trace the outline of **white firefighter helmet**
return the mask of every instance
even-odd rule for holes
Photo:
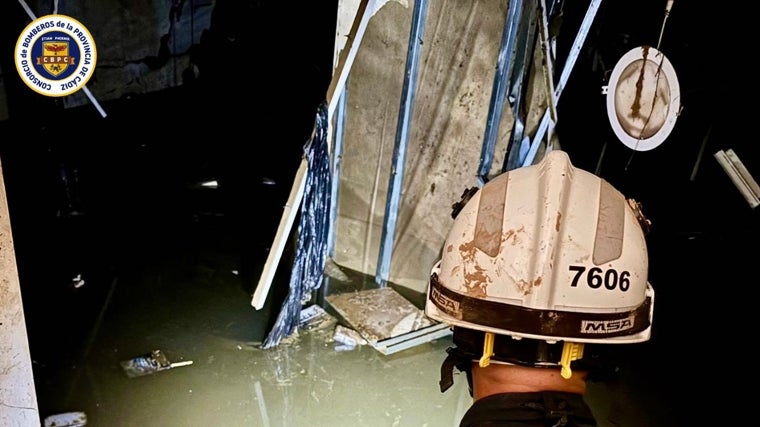
[[[445,241],[441,257],[432,270],[425,311],[430,318],[450,325],[518,339],[526,338],[554,343],[559,341],[579,343],[633,343],[647,341],[650,337],[655,292],[648,282],[648,255],[645,236],[649,223],[643,216],[637,202],[627,199],[607,181],[573,166],[564,151],[548,151],[539,163],[506,172],[491,180],[460,204],[461,208]]]

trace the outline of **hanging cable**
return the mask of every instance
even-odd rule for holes
[[[668,0],[666,6],[664,17],[659,37],[657,45],[657,50],[659,51],[667,20],[670,14],[674,1],[675,0]]]
[[[656,75],[656,86],[658,88],[662,72],[662,68],[665,58],[665,56],[661,53],[660,48],[666,24],[674,3],[674,0],[668,0],[666,5],[663,22],[661,28],[656,49],[660,54],[661,56]],[[642,134],[646,130],[654,111],[655,100],[654,98],[652,101],[652,109],[651,109],[641,132]],[[626,163],[624,170],[627,171],[633,159],[634,154],[636,150],[634,150]],[[652,97],[655,98],[658,96],[658,91],[654,89]],[[639,141],[643,139],[643,136],[639,136]]]
[[[24,9],[31,20],[33,20],[37,19],[36,15],[35,15],[24,0],[18,0],[20,5]]]

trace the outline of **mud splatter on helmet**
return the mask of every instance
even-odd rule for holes
[[[570,362],[583,358],[584,343],[636,343],[650,339],[655,292],[648,282],[648,256],[645,235],[649,226],[637,202],[627,199],[607,181],[572,165],[566,152],[556,150],[548,152],[538,164],[505,172],[478,189],[466,190],[461,203],[454,205],[455,221],[445,240],[441,258],[432,269],[425,312],[432,319],[453,325],[457,345],[465,348],[465,354],[477,357],[483,367],[493,360],[537,366],[560,366],[564,377],[571,376]]]

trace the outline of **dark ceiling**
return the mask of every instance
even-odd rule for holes
[[[55,217],[66,203],[61,173],[70,183],[76,178],[79,203],[98,205],[91,208],[119,211],[126,199],[135,198],[142,205],[155,214],[168,202],[161,194],[176,188],[183,189],[202,179],[219,178],[230,192],[229,203],[242,205],[246,196],[245,187],[260,183],[265,176],[281,183],[291,179],[301,157],[301,149],[312,131],[318,104],[324,99],[331,74],[338,1],[312,2],[294,8],[286,2],[217,0],[212,2],[158,1],[107,11],[78,3],[67,4],[91,18],[90,31],[99,41],[99,67],[103,66],[103,76],[115,76],[112,82],[96,73],[88,85],[107,115],[103,118],[91,103],[70,108],[59,98],[43,97],[24,85],[15,71],[12,54],[18,36],[30,21],[20,2],[10,1],[0,3],[0,67],[7,96],[7,120],[0,121],[0,150],[10,199],[23,198],[26,212],[13,218]],[[154,77],[157,71],[176,67],[175,63],[189,64],[185,70],[170,70],[164,74],[182,76],[181,80]],[[182,32],[171,24],[202,27],[204,18],[208,25],[207,29]],[[108,25],[110,18],[131,28]],[[131,73],[138,76],[133,79],[115,80]],[[66,14],[66,2],[60,2],[59,12]],[[124,39],[125,32],[133,35],[134,39]],[[150,83],[135,84],[138,78]]]
[[[744,19],[731,8],[717,8],[714,3],[675,1],[663,31],[659,49],[671,62],[679,81],[681,110],[672,132],[662,145],[648,151],[633,151],[620,142],[612,131],[606,113],[606,99],[601,90],[617,61],[630,49],[641,46],[657,46],[663,22],[666,1],[603,2],[559,104],[558,133],[561,145],[570,153],[575,165],[604,176],[628,196],[642,200],[653,218],[654,229],[670,233],[730,235],[747,229],[757,230],[758,217],[733,186],[713,156],[717,150],[732,148],[750,170],[760,177],[760,159],[756,144],[747,137],[746,124],[752,122],[753,110],[746,105],[747,90],[753,85],[746,75],[739,53],[750,49],[749,41],[741,37],[745,32]],[[566,50],[574,35],[567,31],[577,25],[584,9],[566,9],[561,45]]]
[[[8,120],[0,123],[0,130],[26,135],[32,142],[22,145],[4,137],[0,143],[6,157],[19,150],[35,163],[46,161],[58,162],[57,156],[83,162],[135,156],[168,156],[157,163],[170,166],[165,175],[237,173],[236,184],[257,179],[250,175],[279,175],[280,180],[288,180],[299,158],[299,150],[313,127],[315,108],[324,97],[330,77],[337,2],[309,2],[295,10],[282,1],[214,2],[158,1],[139,6],[163,17],[147,24],[155,27],[129,29],[129,34],[149,34],[124,41],[124,29],[104,25],[108,20],[93,12],[93,7],[76,6],[78,12],[96,16],[90,29],[104,44],[104,67],[129,69],[135,63],[148,70],[174,67],[172,59],[189,57],[189,68],[168,74],[182,74],[182,80],[166,78],[135,92],[133,81],[104,82],[105,77],[94,76],[93,92],[98,94],[109,116],[103,120],[91,105],[65,109],[62,102],[37,95],[20,82],[9,55],[21,30],[30,21],[19,3],[11,1],[0,4],[0,66],[8,100]],[[633,152],[615,139],[608,122],[601,88],[618,59],[632,47],[658,44],[666,1],[602,1],[560,103],[557,130],[562,147],[570,153],[575,165],[602,175],[625,192],[645,202],[645,207],[656,217],[655,226],[686,233],[721,232],[726,222],[734,226],[755,225],[756,217],[711,156],[719,149],[733,148],[751,171],[759,169],[757,151],[741,123],[751,123],[750,109],[744,107],[749,80],[742,80],[743,63],[737,53],[751,51],[743,35],[742,16],[732,8],[717,8],[711,3],[675,0],[659,47],[672,63],[680,81],[682,112],[668,141],[650,152]],[[560,66],[590,2],[555,2],[564,12],[558,43]],[[192,10],[199,28],[207,20],[208,29],[183,32],[172,26],[170,16],[186,27]],[[279,155],[247,155],[245,150],[270,150],[274,148],[289,150]],[[82,129],[79,138],[60,138],[61,129]],[[5,162],[6,169],[29,162]]]
[[[207,30],[180,55],[190,55],[197,69],[161,90],[141,93],[124,91],[116,98],[102,101],[108,116],[103,119],[91,105],[65,109],[61,103],[38,95],[21,84],[10,59],[17,36],[29,20],[16,1],[0,1],[0,65],[8,100],[8,119],[0,123],[0,150],[22,274],[32,275],[47,262],[60,265],[79,254],[71,245],[103,257],[98,245],[112,248],[117,254],[129,255],[148,232],[171,233],[170,224],[186,212],[227,212],[234,220],[235,238],[244,241],[271,235],[299,161],[301,147],[311,133],[318,104],[324,98],[331,73],[337,2],[230,1],[216,0]],[[756,82],[746,77],[746,54],[753,51],[742,24],[750,17],[731,4],[723,8],[713,2],[675,1],[658,49],[667,55],[679,78],[682,111],[670,137],[659,148],[646,152],[634,152],[615,139],[608,122],[601,88],[618,59],[632,47],[658,44],[666,1],[603,1],[559,104],[557,135],[576,166],[599,174],[627,195],[640,201],[654,225],[650,234],[652,276],[666,305],[696,307],[706,303],[705,288],[749,283],[757,259],[758,213],[746,203],[712,156],[717,150],[733,148],[751,172],[760,177],[760,158],[751,132],[755,109],[747,92]],[[558,44],[560,66],[589,2],[566,2]],[[98,241],[77,241],[77,227],[61,231],[58,222],[75,212],[96,219],[85,226],[109,231],[95,236]],[[159,41],[168,28],[158,28],[149,45],[141,46],[148,56],[127,59],[151,68],[170,63]],[[226,189],[218,199],[199,198],[189,188],[206,178],[220,179]],[[188,2],[163,2],[168,17],[170,6],[186,7]],[[267,196],[271,181],[286,191]],[[111,232],[125,239],[114,245]],[[117,44],[119,37],[102,37]]]
[[[665,27],[660,48],[672,63],[679,80],[682,110],[668,139],[661,145],[647,152],[633,152],[616,139],[607,120],[605,100],[601,93],[607,73],[624,53],[637,46],[656,46],[663,20],[666,1],[607,1],[603,3],[559,105],[557,129],[560,141],[577,167],[596,172],[614,185],[627,196],[641,201],[653,227],[647,237],[649,252],[649,279],[655,291],[653,347],[644,347],[640,358],[653,360],[650,369],[661,374],[680,394],[684,384],[693,384],[698,374],[715,361],[691,352],[707,339],[718,352],[728,349],[733,340],[748,333],[755,309],[749,289],[755,281],[755,266],[760,257],[757,242],[760,235],[760,213],[745,201],[713,156],[717,150],[733,149],[757,180],[760,176],[760,157],[752,123],[756,122],[753,96],[755,83],[745,57],[755,50],[753,37],[748,37],[752,17],[730,4],[676,0]],[[568,9],[564,25],[577,25],[583,9]],[[723,397],[711,395],[709,405]],[[565,37],[562,45],[566,50],[571,40]],[[723,381],[701,377],[707,383]]]

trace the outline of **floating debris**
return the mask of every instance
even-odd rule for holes
[[[84,412],[76,411],[74,412],[69,412],[57,414],[49,416],[44,419],[44,427],[82,427],[86,425],[87,421],[87,417]]]
[[[193,361],[186,361],[171,363],[161,350],[153,350],[152,352],[138,357],[120,362],[121,367],[123,368],[128,377],[133,378],[152,374],[161,371],[183,366],[191,365]]]
[[[341,344],[342,346],[346,346],[350,348],[353,348],[360,345],[366,345],[367,341],[356,331],[341,325],[337,325],[333,337],[334,341]],[[342,351],[346,349],[341,348]]]
[[[325,329],[334,325],[337,323],[337,319],[336,319],[328,313],[319,305],[312,305],[301,310],[299,319],[298,328],[305,331]]]

